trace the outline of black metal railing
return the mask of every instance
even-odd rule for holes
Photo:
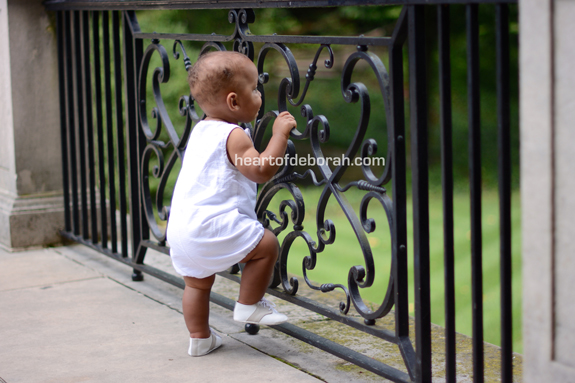
[[[201,119],[190,96],[181,96],[178,107],[181,120],[174,125],[159,88],[169,82],[172,71],[185,71],[197,57],[188,57],[184,44],[201,43],[200,54],[209,50],[233,49],[244,53],[256,63],[260,76],[260,91],[265,95],[273,65],[266,61],[270,52],[278,53],[287,72],[276,91],[279,112],[299,105],[306,124],[293,131],[286,158],[295,158],[302,143],[309,143],[309,151],[317,163],[326,158],[321,147],[330,137],[330,115],[314,114],[313,105],[304,103],[308,89],[312,88],[319,58],[326,56],[324,67],[330,71],[334,63],[334,47],[346,47],[340,82],[345,102],[359,105],[359,122],[343,158],[374,158],[378,142],[366,135],[371,115],[382,114],[387,150],[380,177],[369,165],[362,166],[361,180],[345,178],[350,165],[308,167],[302,171],[288,164],[270,181],[260,187],[256,209],[258,218],[283,238],[278,265],[268,293],[395,344],[403,356],[405,370],[396,369],[288,323],[273,327],[394,381],[430,382],[432,378],[428,145],[429,96],[428,89],[429,72],[425,12],[436,11],[438,58],[445,281],[445,375],[448,382],[456,382],[456,361],[452,117],[450,23],[449,3],[466,5],[467,46],[473,324],[473,380],[484,382],[482,284],[481,127],[477,3],[487,3],[495,9],[499,165],[501,292],[501,381],[512,382],[511,253],[511,207],[509,5],[516,1],[340,1],[338,5],[405,5],[389,36],[289,36],[252,34],[248,26],[257,22],[257,8],[329,6],[331,1],[263,2],[237,1],[230,3],[157,1],[153,6],[139,1],[76,1],[54,0],[45,2],[48,9],[56,11],[58,31],[62,149],[66,228],[62,235],[93,248],[134,268],[133,280],[142,280],[142,271],[183,288],[183,280],[145,264],[145,253],[151,248],[169,255],[164,228],[169,215],[169,179],[175,175],[193,125]],[[134,10],[156,8],[230,8],[228,18],[234,29],[231,35],[141,32]],[[361,264],[350,268],[347,285],[334,283],[316,285],[305,273],[315,268],[318,255],[335,243],[337,227],[325,214],[329,200],[336,201],[347,218],[360,247]],[[287,273],[287,263],[294,240],[304,241],[310,253],[302,260],[305,283],[312,289],[327,293],[337,288],[346,296],[336,309],[297,295],[299,282]],[[375,230],[375,220],[367,216],[370,203],[380,204],[391,234],[390,265],[374,258],[367,235]],[[415,313],[415,336],[410,337],[407,208],[408,167],[411,171]],[[361,291],[373,285],[376,269],[389,268],[389,279],[383,302],[375,308],[363,301]],[[298,185],[304,182],[322,190],[316,209],[316,220],[311,232],[304,230],[305,202]],[[252,129],[256,148],[261,149],[271,122],[277,113],[264,104]],[[288,45],[315,45],[316,52],[304,80],[300,76],[300,67]],[[368,86],[351,80],[360,64],[370,68],[373,82]],[[357,212],[345,196],[350,187],[364,192]],[[393,314],[396,328],[392,331],[372,326],[377,319]],[[232,310],[233,301],[214,293],[211,300]],[[373,109],[370,102],[375,88],[385,107]],[[285,190],[291,196],[273,207],[274,196]],[[236,268],[219,275],[239,281]],[[347,315],[352,305],[363,320]],[[183,55],[179,68],[169,65]],[[373,51],[384,50],[386,60]]]

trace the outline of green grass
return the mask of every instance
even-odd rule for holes
[[[484,341],[500,345],[499,227],[498,196],[496,191],[488,190],[483,192],[482,202],[483,206],[482,220],[483,230],[483,273]],[[323,252],[318,254],[316,268],[307,273],[310,279],[318,283],[339,283],[347,286],[348,271],[353,265],[365,265],[358,241],[347,219],[332,195],[326,209],[325,218],[333,220],[337,233],[335,243],[327,246]],[[469,194],[463,190],[455,192],[454,205],[456,331],[470,336],[472,331],[470,224]],[[444,326],[444,272],[443,249],[443,220],[441,191],[430,191],[430,249],[431,319],[433,323]],[[382,302],[389,281],[391,240],[389,228],[383,209],[376,200],[371,200],[367,216],[375,219],[377,230],[367,235],[373,252],[376,272],[374,285],[361,291],[363,299],[378,304]],[[512,194],[513,318],[514,351],[522,353],[521,322],[521,244],[519,191]],[[317,188],[302,189],[307,208],[304,228],[317,242],[316,207],[321,190]],[[288,263],[288,272],[302,276],[302,259],[310,253],[303,239],[297,238],[291,248]],[[409,201],[407,208],[408,227],[409,297],[410,314],[414,315],[413,272],[413,252],[412,207]],[[355,211],[359,213],[359,205],[365,192],[351,188],[345,195]],[[290,196],[286,193],[278,193],[269,206],[274,212],[280,201]],[[283,233],[278,236],[281,244],[284,237]],[[300,284],[305,284],[302,277]]]

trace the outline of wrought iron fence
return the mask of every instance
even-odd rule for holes
[[[188,42],[202,42],[201,51],[232,49],[245,54],[258,65],[260,91],[264,94],[269,78],[268,52],[279,54],[288,70],[277,90],[278,111],[300,106],[305,125],[292,133],[286,159],[297,156],[295,142],[308,143],[317,167],[298,171],[288,162],[272,180],[260,186],[256,215],[278,235],[284,236],[274,277],[268,293],[397,345],[405,362],[405,373],[288,323],[273,327],[394,381],[432,381],[430,303],[428,145],[428,101],[425,22],[424,10],[437,12],[440,100],[445,282],[445,369],[447,382],[456,382],[454,252],[453,248],[452,105],[450,66],[450,2],[466,5],[467,38],[472,280],[474,381],[483,382],[483,350],[481,186],[478,1],[340,1],[337,5],[405,5],[389,36],[298,36],[258,35],[250,32],[250,24],[257,23],[257,8],[329,6],[331,1],[263,2],[237,1],[228,3],[160,1],[151,6],[142,1],[76,1],[54,0],[45,2],[48,9],[56,11],[58,31],[62,151],[66,226],[62,235],[93,248],[134,268],[133,280],[142,280],[142,271],[182,288],[184,281],[144,263],[147,248],[169,254],[162,222],[168,220],[169,208],[165,195],[168,181],[185,152],[188,137],[195,123],[201,119],[190,96],[183,95],[179,102],[180,124],[173,124],[160,90],[160,84],[168,84],[171,71],[186,70],[197,57],[188,57],[184,45]],[[511,259],[511,184],[509,78],[509,4],[515,1],[480,1],[495,7],[499,163],[502,360],[501,381],[512,382]],[[315,114],[305,95],[311,89],[321,56],[326,69],[333,68],[335,46],[349,47],[341,71],[341,91],[345,102],[360,105],[359,122],[343,158],[374,158],[379,143],[365,134],[372,114],[384,114],[385,165],[380,174],[364,163],[360,179],[343,179],[351,164],[326,165],[322,146],[330,137],[330,115]],[[227,8],[232,35],[141,32],[134,10],[155,8]],[[330,199],[337,202],[350,224],[360,247],[362,263],[349,269],[348,285],[333,283],[316,285],[305,274],[315,268],[317,257],[336,242],[336,228],[325,212]],[[297,295],[298,281],[286,272],[291,245],[296,239],[305,241],[310,254],[303,258],[302,270],[308,287],[327,293],[337,288],[345,293],[345,300],[336,309]],[[410,339],[408,297],[407,164],[410,155],[412,175],[414,287],[415,295],[415,348]],[[375,230],[375,220],[369,217],[368,206],[378,202],[385,213],[380,219],[391,232],[390,265],[374,258],[367,234]],[[384,301],[375,308],[364,303],[362,289],[373,285],[376,268],[390,268]],[[304,230],[305,202],[298,186],[304,180],[322,190],[311,231]],[[351,80],[360,62],[370,69],[384,108],[372,108],[370,101],[374,94],[363,83]],[[254,145],[261,150],[269,124],[278,113],[263,105],[253,129]],[[316,53],[303,80],[297,60],[288,46],[299,44],[313,45]],[[357,212],[345,196],[350,187],[365,192]],[[377,318],[394,315],[395,332],[373,327]],[[213,293],[213,302],[233,310],[233,300]],[[271,207],[274,196],[281,190],[288,190],[290,197]],[[237,268],[219,275],[238,281]],[[347,315],[352,305],[364,321]],[[385,49],[387,61],[372,52]],[[409,116],[405,115],[405,99],[408,92]],[[179,69],[172,63],[183,55]],[[160,64],[152,70],[152,57]],[[410,149],[406,149],[407,133],[410,137]],[[409,82],[403,71],[408,68]]]

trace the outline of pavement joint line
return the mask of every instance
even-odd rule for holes
[[[183,315],[183,312],[180,310],[156,299],[120,281],[116,279],[109,276],[106,276],[106,278],[110,279],[110,280],[119,284],[124,287],[137,293],[157,303],[166,307]]]
[[[69,260],[78,264],[103,276],[107,276],[107,274],[103,273],[101,270],[96,267],[90,266],[89,264],[83,263],[80,261],[71,257],[71,256],[67,255],[66,252],[60,251],[59,248],[52,248],[56,253],[64,257]],[[106,267],[106,265],[102,264],[100,265]]]
[[[0,293],[15,291],[40,288],[44,289],[49,288],[55,286],[79,282],[106,278],[104,277],[106,276],[103,275],[99,276],[85,278],[66,281],[56,282],[51,283],[28,286],[17,288],[2,290],[0,290]],[[0,383],[2,383],[1,379]]]
[[[72,258],[69,256],[61,252],[57,251],[55,252],[61,255],[67,259],[79,265],[89,269],[98,273],[99,274],[104,275],[106,275],[94,267],[92,267],[86,264],[79,261],[79,260]]]

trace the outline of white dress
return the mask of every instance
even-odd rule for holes
[[[257,246],[264,234],[264,228],[256,218],[255,209],[257,190],[256,183],[246,178],[228,159],[226,146],[228,137],[232,130],[240,127],[236,125],[218,121],[201,121],[193,129],[188,142],[181,170],[174,189],[166,237],[170,247],[170,254],[174,268],[180,275],[198,278],[204,278],[226,269],[237,263]]]

